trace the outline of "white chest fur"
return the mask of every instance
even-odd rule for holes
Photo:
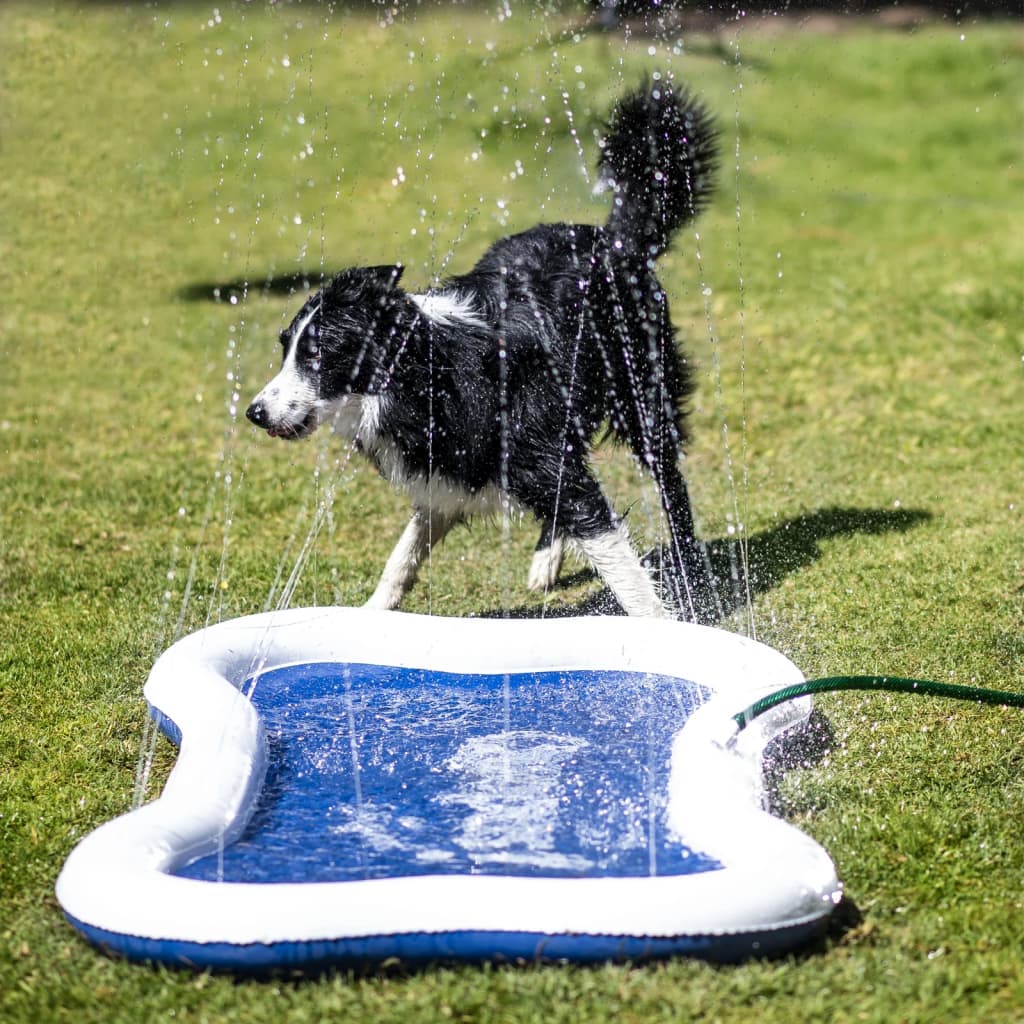
[[[414,506],[456,519],[479,514],[493,514],[510,507],[507,497],[503,500],[499,488],[492,486],[473,492],[440,473],[426,474],[411,471],[397,446],[389,439],[380,435],[379,428],[385,397],[349,395],[333,402],[327,418],[334,433],[350,442],[356,442],[390,484],[408,495]]]

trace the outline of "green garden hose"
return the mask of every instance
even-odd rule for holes
[[[758,700],[732,718],[740,731],[752,721],[769,710],[789,700],[817,693],[848,690],[912,693],[952,698],[986,704],[1024,708],[1024,694],[1013,692],[962,685],[946,684],[933,681],[887,676],[866,675],[862,676],[838,676],[809,680],[783,688]]]

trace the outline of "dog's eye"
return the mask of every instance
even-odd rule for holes
[[[320,348],[318,330],[315,324],[310,324],[305,333],[303,340],[303,345],[306,353],[311,357],[318,357]]]
[[[289,328],[283,328],[279,334],[279,341],[282,347],[287,347],[291,337]]]

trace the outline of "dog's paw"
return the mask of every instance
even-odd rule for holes
[[[556,583],[564,558],[564,542],[560,539],[556,539],[550,546],[537,549],[534,553],[529,571],[527,584],[529,589],[535,591],[542,591],[550,589]]]
[[[374,593],[364,604],[364,608],[380,610],[393,610],[398,608],[404,595],[401,591],[396,592],[394,588],[385,586],[378,586]]]

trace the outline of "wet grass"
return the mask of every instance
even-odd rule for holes
[[[0,400],[0,1017],[5,1021],[267,1020],[966,1021],[1024,1019],[1020,968],[1024,722],[1020,714],[875,695],[821,700],[837,739],[823,764],[789,777],[780,796],[789,816],[828,847],[846,883],[851,906],[821,945],[799,957],[723,968],[682,961],[648,966],[461,968],[260,982],[171,973],[106,960],[66,926],[52,896],[53,879],[76,838],[130,805],[145,713],[139,691],[155,653],[183,629],[262,608],[309,530],[309,509],[339,480],[334,507],[293,600],[363,601],[406,514],[400,498],[328,445],[272,446],[230,415],[270,370],[292,280],[351,263],[402,260],[413,283],[468,266],[490,239],[541,218],[600,218],[577,148],[593,163],[593,126],[621,83],[667,60],[721,112],[728,157],[719,201],[663,263],[678,322],[701,368],[689,473],[703,533],[726,556],[731,537],[750,537],[757,633],[792,656],[808,675],[877,671],[1024,689],[1021,400],[1023,337],[1024,35],[1018,25],[934,25],[906,35],[859,26],[834,37],[747,28],[737,42],[694,38],[675,56],[646,39],[596,35],[549,45],[570,20],[445,7],[381,27],[379,10],[334,14],[316,5],[196,5],[3,6],[0,276],[3,285]],[[479,524],[446,542],[409,606],[446,614],[540,608],[523,584],[534,530]],[[612,491],[642,533],[652,501],[628,465],[602,455]],[[579,575],[551,603],[572,609],[594,592]],[[166,772],[174,753],[161,746],[156,773]]]

